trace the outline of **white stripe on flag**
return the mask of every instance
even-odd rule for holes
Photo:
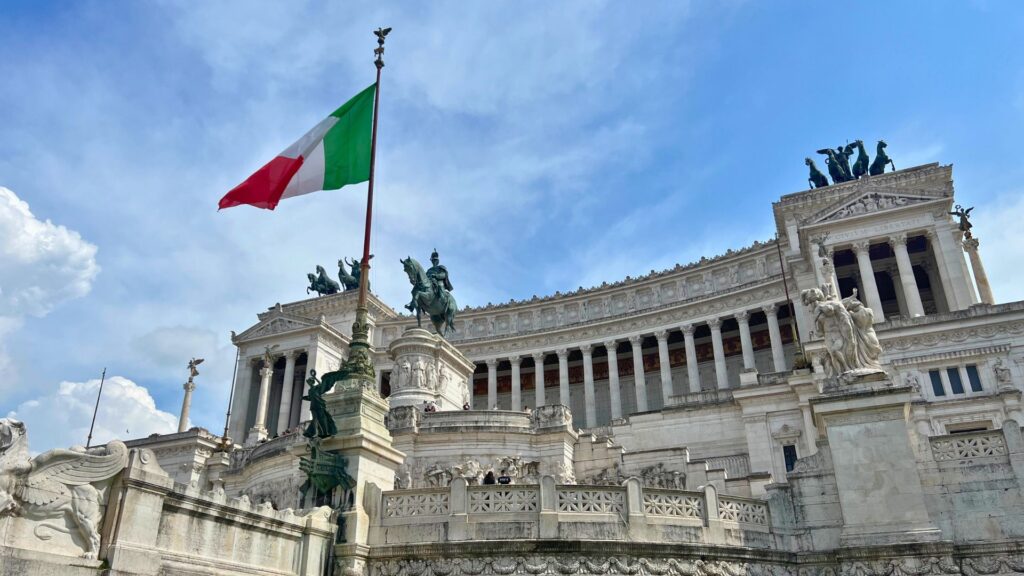
[[[324,136],[337,122],[338,118],[328,116],[279,155],[288,158],[296,158],[300,156],[305,158],[316,145],[321,142]]]
[[[319,191],[323,189],[325,174],[325,150],[322,138],[313,149],[304,156],[303,164],[289,182],[282,194],[282,198],[287,198]]]

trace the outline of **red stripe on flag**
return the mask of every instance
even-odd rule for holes
[[[276,207],[287,185],[303,163],[303,157],[291,158],[277,156],[243,182],[227,193],[219,202],[219,209],[246,204],[261,208],[272,210]]]

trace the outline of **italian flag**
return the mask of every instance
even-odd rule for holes
[[[273,159],[225,195],[219,202],[219,209],[247,204],[260,208],[273,210],[281,199],[306,194],[317,191],[338,189],[346,185],[369,180],[373,109],[376,83],[365,89],[347,102]]]

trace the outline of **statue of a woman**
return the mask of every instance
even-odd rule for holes
[[[308,393],[302,399],[309,401],[312,420],[302,435],[311,438],[317,437],[322,438],[332,437],[337,434],[337,429],[333,419],[326,407],[326,402],[323,397],[333,386],[333,382],[324,384],[316,379],[316,370],[310,370],[310,376],[306,382],[309,387]]]
[[[857,356],[856,369],[880,369],[879,359],[882,349],[873,326],[873,311],[865,306],[856,298],[857,292],[856,287],[851,296],[842,300],[843,304],[850,314],[853,322],[857,343],[856,358]]]

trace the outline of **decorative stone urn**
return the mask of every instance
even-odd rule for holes
[[[438,410],[460,410],[469,399],[468,383],[474,371],[474,365],[453,346],[440,336],[419,328],[412,328],[390,343],[389,353],[396,364],[391,377],[391,394],[389,398],[391,408],[406,406],[422,406],[425,401],[434,403]]]

